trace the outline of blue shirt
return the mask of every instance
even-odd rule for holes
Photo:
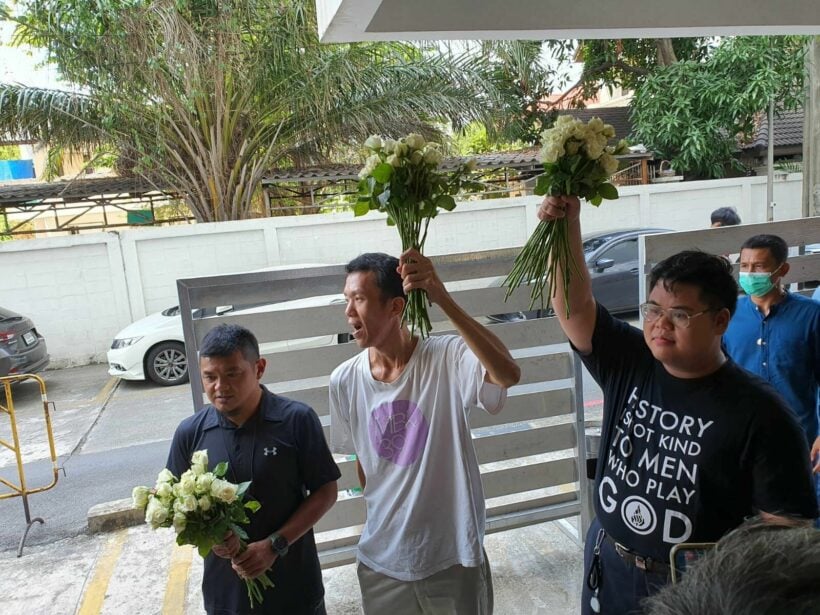
[[[820,303],[800,295],[787,293],[783,301],[771,307],[769,315],[765,317],[748,296],[739,297],[736,311],[724,336],[725,347],[732,359],[743,367],[768,381],[783,397],[803,428],[810,444],[818,434],[818,383],[820,379]]]

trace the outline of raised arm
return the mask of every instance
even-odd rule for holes
[[[426,291],[430,300],[443,310],[486,371],[486,380],[506,388],[513,386],[520,380],[520,369],[508,350],[498,337],[466,313],[453,299],[438,276],[430,260],[411,248],[400,256],[399,272],[403,279],[405,292],[416,289],[422,289]]]
[[[564,332],[576,348],[583,354],[592,351],[592,337],[596,321],[596,303],[592,293],[591,281],[585,262],[581,237],[580,216],[580,203],[577,197],[572,196],[548,197],[544,198],[537,212],[539,220],[553,220],[566,218],[568,223],[568,235],[572,256],[578,267],[578,271],[573,270],[568,292],[570,317],[566,318],[566,306],[562,284],[558,283],[556,293],[552,298],[552,304]],[[563,274],[560,270],[556,274],[561,279]]]

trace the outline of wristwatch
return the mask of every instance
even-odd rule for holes
[[[282,536],[276,533],[274,533],[269,536],[269,539],[273,550],[277,555],[279,557],[283,557],[288,553],[289,547],[288,541]]]

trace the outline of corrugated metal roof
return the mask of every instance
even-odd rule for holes
[[[358,174],[362,167],[361,163],[354,165],[330,165],[298,169],[289,169],[275,170],[269,174],[262,180],[262,184],[270,184],[287,182],[334,180],[358,180]],[[531,168],[540,165],[539,152],[538,147],[516,152],[485,154],[468,157],[449,158],[444,160],[439,168],[450,171],[471,158],[476,159],[478,169],[518,168]]]
[[[143,179],[137,178],[110,177],[112,178],[78,179],[71,181],[50,182],[14,181],[0,183],[0,204],[7,203],[23,204],[28,203],[35,204],[47,199],[79,200],[100,195],[121,194],[138,195],[159,191],[157,187]]]

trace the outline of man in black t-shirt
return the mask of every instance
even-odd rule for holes
[[[296,615],[325,615],[323,583],[312,528],[336,501],[339,472],[326,443],[320,422],[313,410],[304,404],[273,394],[259,384],[267,362],[260,357],[257,340],[250,331],[235,325],[221,325],[205,334],[200,351],[200,371],[206,394],[211,403],[181,423],[174,436],[166,466],[177,478],[190,467],[193,452],[207,448],[210,470],[223,460],[229,464],[226,480],[235,483],[252,481],[247,494],[261,503],[261,510],[249,515],[247,550],[239,554],[239,538],[229,531],[223,544],[215,546],[205,560],[202,587],[206,611],[211,615],[281,614]],[[266,571],[275,586],[264,591],[263,602],[251,611],[243,577],[256,578]]]
[[[805,439],[783,401],[768,384],[738,367],[721,351],[721,339],[736,305],[737,289],[729,263],[718,256],[693,251],[677,254],[656,265],[650,277],[648,302],[642,305],[643,332],[613,318],[593,297],[587,268],[573,272],[568,292],[570,318],[566,318],[566,307],[561,284],[553,302],[565,334],[604,393],[604,417],[595,493],[596,520],[587,535],[582,613],[640,613],[640,601],[669,581],[669,550],[680,542],[713,542],[754,514],[782,523],[808,524],[818,511],[811,484]],[[542,220],[566,218],[571,249],[576,263],[584,263],[577,197],[546,197],[537,213]]]

